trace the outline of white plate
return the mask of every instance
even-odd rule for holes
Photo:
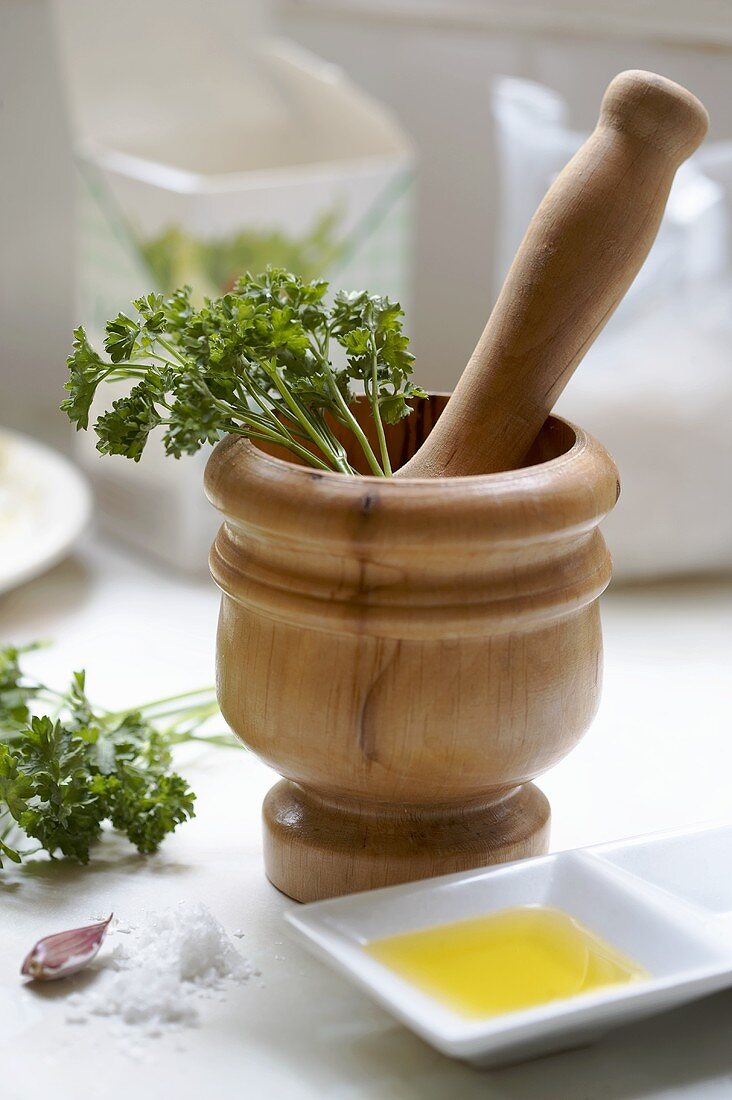
[[[6,591],[43,572],[61,559],[68,551],[88,524],[92,507],[92,498],[88,483],[74,465],[64,457],[29,437],[0,429],[0,592]]]
[[[482,1065],[497,1065],[587,1043],[610,1028],[680,1005],[732,985],[732,941],[723,912],[723,904],[699,905],[698,872],[704,866],[711,881],[723,870],[700,856],[705,844],[713,852],[732,847],[732,827],[695,832],[695,854],[686,861],[687,879],[678,871],[680,856],[690,834],[671,834],[594,849],[571,852],[407,884],[293,908],[285,916],[314,952],[349,976],[402,1021],[443,1053]],[[534,1008],[479,1020],[465,1018],[419,990],[363,950],[369,940],[481,915],[508,907],[528,904],[549,905],[566,911],[645,968],[652,977]]]

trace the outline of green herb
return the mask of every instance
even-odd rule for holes
[[[119,454],[139,461],[151,432],[161,429],[166,453],[179,458],[230,433],[281,446],[311,466],[356,474],[333,430],[333,422],[353,432],[373,475],[391,475],[384,428],[410,414],[409,399],[426,395],[410,381],[413,360],[402,327],[400,304],[366,293],[337,293],[331,305],[326,304],[327,282],[307,282],[284,270],[272,269],[259,276],[245,275],[230,292],[195,309],[189,287],[181,288],[168,298],[152,293],[134,302],[135,315],[120,314],[106,324],[105,359],[91,346],[83,328],[77,329],[69,366],[68,397],[61,406],[79,429],[88,429],[91,403],[101,382],[133,382],[132,388],[96,420],[97,448],[104,454]],[[354,385],[363,388],[376,426],[377,456],[351,409]],[[339,347],[343,363],[337,367],[330,356]]]
[[[211,688],[187,693],[115,713],[92,706],[87,695],[84,672],[74,672],[69,687],[61,693],[26,675],[21,666],[21,655],[37,646],[23,647],[0,647],[0,867],[4,857],[16,863],[41,850],[86,864],[106,821],[126,835],[141,853],[153,853],[167,834],[194,815],[195,796],[184,779],[172,769],[172,748],[185,741],[232,745],[233,739],[225,735],[207,735],[201,732],[202,725],[219,711]]]
[[[266,230],[247,229],[219,238],[202,238],[189,234],[179,226],[170,226],[154,238],[137,242],[159,292],[170,293],[182,282],[191,282],[199,293],[217,294],[232,289],[240,272],[262,269],[266,264],[290,270],[305,278],[311,278],[334,264],[345,252],[345,241],[339,234],[341,217],[338,210],[332,209],[323,214],[302,237],[292,237],[278,229]]]

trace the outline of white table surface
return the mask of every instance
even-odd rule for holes
[[[506,1069],[482,1073],[440,1056],[292,940],[281,915],[291,903],[266,883],[260,862],[259,805],[273,774],[243,750],[187,749],[184,771],[198,795],[198,817],[166,842],[158,856],[143,859],[114,837],[103,841],[88,869],[50,862],[0,872],[0,1095],[4,1100],[40,1096],[79,1100],[147,1100],[151,1098],[251,1100],[440,1100],[451,1098],[570,1100],[732,1096],[732,991],[610,1036],[593,1047]],[[602,710],[580,747],[539,782],[554,806],[553,849],[732,816],[729,778],[732,771],[732,581],[714,580],[613,591],[604,598],[606,673]],[[49,682],[64,681],[72,668],[87,667],[90,693],[106,705],[119,707],[212,681],[217,595],[211,583],[188,581],[91,540],[49,574],[0,599],[0,638],[7,640],[54,639],[55,647],[33,655],[33,668]],[[17,971],[21,959],[36,938],[111,910],[131,921],[140,911],[174,904],[181,899],[202,900],[229,931],[245,930],[235,944],[260,968],[262,979],[230,989],[225,1001],[205,1001],[200,1027],[154,1041],[143,1058],[131,1058],[102,1019],[84,1027],[66,1023],[61,984],[37,992],[21,985]]]

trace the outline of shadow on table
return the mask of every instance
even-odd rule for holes
[[[509,1100],[523,1100],[539,1097],[543,1100],[624,1100],[678,1090],[679,1095],[694,1095],[702,1083],[721,1078],[728,1081],[732,1072],[732,1046],[729,1039],[729,1020],[732,1009],[732,992],[726,991],[687,1007],[616,1031],[595,1045],[582,1050],[554,1056],[489,1074],[497,1096]]]
[[[372,1095],[397,1100],[500,1100],[632,1100],[678,1092],[678,1096],[695,1095],[704,1083],[717,1079],[729,1082],[732,1072],[732,1047],[729,1036],[729,1021],[732,1014],[732,991],[719,994],[693,1005],[614,1032],[592,1046],[501,1069],[479,1070],[442,1056],[396,1024],[376,1007],[368,1004],[355,1020],[344,1002],[339,1010],[336,990],[330,1022],[314,1031],[308,1018],[289,1019],[286,1033],[264,1020],[257,1039],[264,1045],[279,1033],[280,1044],[272,1056],[290,1063],[302,1077],[322,1081],[326,1072],[334,1095],[347,1085],[354,1095]]]
[[[90,599],[94,582],[93,572],[81,557],[70,556],[40,576],[29,580],[18,587],[0,595],[0,617],[2,641],[13,641],[15,633],[22,632],[23,637],[32,636],[35,622],[39,623],[39,636],[45,637],[46,623],[51,619],[61,618],[70,611],[77,609]]]
[[[138,883],[142,876],[167,877],[191,873],[191,864],[168,857],[163,849],[153,855],[140,855],[125,838],[106,830],[93,849],[91,863],[84,865],[63,859],[52,860],[41,857],[27,860],[21,867],[7,866],[0,878],[0,900],[10,906],[11,900],[22,908],[30,904],[42,904],[47,895],[50,900],[60,890],[72,891],[82,887],[85,894],[92,887],[96,878],[111,873],[123,882],[129,881],[131,875],[136,875]],[[114,887],[114,879],[109,884],[110,894]]]
[[[67,1001],[70,995],[85,991],[95,983],[99,976],[99,970],[90,968],[58,981],[27,981],[23,988],[33,997],[42,1002],[55,1001]]]

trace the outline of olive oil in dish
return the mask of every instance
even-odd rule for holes
[[[532,1008],[615,985],[649,978],[648,972],[564,911],[549,907],[520,906],[465,920],[371,941],[364,946],[367,953],[403,978],[461,1014],[470,1017],[485,1017]]]

